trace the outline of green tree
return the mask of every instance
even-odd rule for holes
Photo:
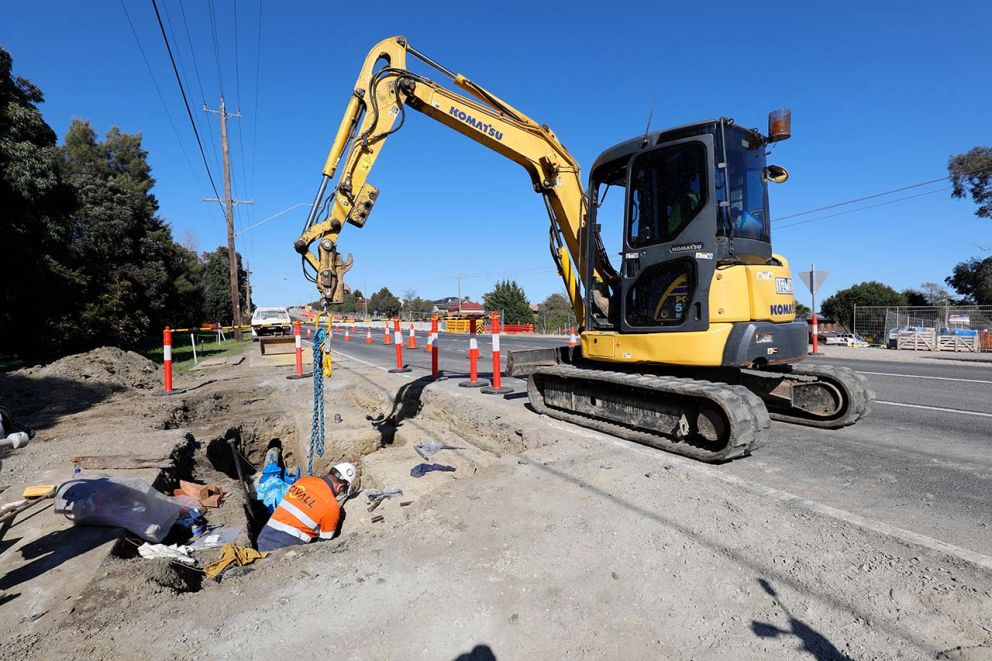
[[[370,314],[376,314],[389,317],[397,316],[401,307],[401,302],[388,288],[384,287],[370,297],[368,306]]]
[[[903,290],[902,294],[906,300],[906,304],[910,306],[929,306],[925,293],[917,289],[909,288]]]
[[[3,251],[0,267],[0,346],[6,349],[16,347],[22,356],[37,356],[58,353],[71,343],[77,326],[71,316],[78,306],[79,272],[73,267],[69,249],[72,239],[67,215],[73,203],[72,190],[64,181],[55,133],[44,120],[37,106],[44,101],[42,91],[26,79],[13,74],[13,62],[9,52],[0,47],[0,245]]]
[[[215,251],[204,254],[204,264],[202,280],[203,286],[204,307],[203,312],[204,321],[219,322],[224,325],[230,324],[233,317],[230,292],[230,278],[228,252],[226,247],[220,246]],[[245,286],[247,275],[242,266],[241,254],[237,254],[238,278],[242,309],[247,309],[244,302]]]
[[[975,258],[959,263],[954,267],[952,275],[946,278],[945,282],[964,298],[959,302],[982,305],[992,305],[992,256],[982,260]]]
[[[171,320],[178,299],[175,281],[181,274],[180,269],[190,264],[180,253],[164,220],[157,215],[158,203],[151,190],[155,183],[139,134],[126,134],[112,127],[101,142],[88,122],[76,119],[71,123],[61,150],[67,180],[75,190],[77,205],[70,218],[74,238],[72,249],[83,279],[80,295],[82,307],[79,313],[80,341],[85,347],[101,344],[135,348]]]
[[[807,317],[811,315],[811,309],[807,306],[797,301],[795,305],[796,305],[796,315],[799,317]]]
[[[853,324],[854,306],[907,306],[906,296],[881,282],[869,281],[856,284],[849,288],[839,291],[822,302],[821,309],[823,314],[834,319],[850,328]]]
[[[484,304],[486,312],[500,312],[504,315],[503,322],[509,324],[529,324],[534,322],[534,316],[527,298],[523,290],[515,281],[504,280],[497,282],[493,290],[483,295]]]
[[[992,217],[992,147],[975,147],[967,152],[953,156],[949,159],[948,166],[952,184],[952,196],[956,198],[963,198],[969,195],[973,201],[978,207],[975,212],[977,216],[987,218]]]
[[[406,303],[403,308],[404,312],[409,314],[410,318],[421,319],[428,318],[433,309],[433,305],[432,301],[415,296]]]
[[[565,328],[574,324],[575,320],[572,305],[563,294],[555,293],[548,296],[539,306],[539,311],[537,319],[539,330],[543,333],[553,332],[558,329]]]

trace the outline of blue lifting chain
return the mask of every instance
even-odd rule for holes
[[[322,350],[326,335],[326,331],[322,329],[317,329],[312,339],[313,369],[312,375],[313,387],[313,408],[311,432],[308,456],[307,475],[313,475],[313,462],[315,450],[318,456],[322,457],[324,453],[324,406],[323,387]]]

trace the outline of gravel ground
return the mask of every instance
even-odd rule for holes
[[[273,555],[246,575],[216,583],[188,583],[145,561],[111,558],[63,611],[46,615],[41,629],[9,631],[0,641],[0,656],[7,658],[138,658],[271,657],[292,649],[329,648],[341,658],[451,658],[488,649],[496,658],[564,657],[736,659],[742,658],[893,659],[940,658],[987,659],[992,653],[992,571],[772,497],[744,484],[728,484],[687,460],[537,416],[507,401],[459,389],[454,381],[427,384],[341,358],[328,388],[328,419],[340,414],[342,423],[329,426],[328,450],[319,465],[357,456],[366,486],[400,485],[405,497],[388,501],[373,513],[385,519],[374,524],[362,498],[350,502],[341,539]],[[215,382],[192,392],[169,422],[205,442],[233,424],[252,453],[273,436],[283,437],[300,458],[310,413],[309,382],[285,381],[283,371],[242,365],[214,373]],[[408,471],[421,460],[410,446],[430,438],[462,447],[436,457],[458,470],[413,479]],[[148,404],[147,398],[112,402],[121,417]],[[108,429],[124,423],[107,415]]]

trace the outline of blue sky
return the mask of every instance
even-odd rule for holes
[[[379,39],[396,34],[449,68],[463,73],[554,130],[587,170],[601,150],[642,132],[652,103],[655,129],[725,115],[747,126],[764,127],[769,109],[792,108],[794,139],[776,146],[773,160],[789,168],[791,180],[772,189],[772,216],[782,216],[946,175],[947,156],[989,142],[989,110],[992,99],[992,5],[981,2],[768,3],[572,2],[566,3],[450,2],[263,2],[256,94],[259,0],[214,0],[222,83],[229,108],[239,105],[244,117],[230,122],[236,195],[256,201],[239,209],[239,228],[313,197],[323,162],[366,52]],[[368,294],[385,285],[400,295],[409,288],[430,299],[455,293],[455,274],[463,273],[462,292],[477,298],[501,275],[516,278],[535,302],[561,287],[547,252],[547,217],[523,169],[412,111],[404,128],[390,139],[369,180],[383,191],[365,229],[345,228],[340,247],[356,257],[348,282]],[[73,116],[88,119],[101,134],[112,126],[142,134],[158,184],[154,191],[178,241],[191,234],[201,252],[225,243],[223,218],[217,206],[200,201],[210,190],[149,1],[125,2],[179,137],[171,126],[129,28],[119,1],[3,0],[0,43],[13,53],[15,71],[41,87],[46,95],[43,114],[61,137]],[[973,205],[944,191],[854,213],[773,230],[774,247],[798,270],[813,263],[832,272],[820,295],[862,280],[877,279],[901,288],[943,279],[957,263],[992,245],[992,224],[973,216]],[[216,108],[220,90],[207,1],[199,0],[158,0],[170,20],[213,173],[220,186],[217,116],[202,113],[203,100]],[[238,249],[251,260],[256,304],[271,305],[310,301],[317,295],[303,278],[292,246],[307,213],[300,208],[239,237]],[[875,203],[943,187],[937,184],[871,202]],[[185,10],[193,52],[188,48],[181,10]]]

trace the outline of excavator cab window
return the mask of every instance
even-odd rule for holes
[[[706,159],[705,148],[702,143],[693,141],[656,150],[635,159],[631,175],[630,218],[627,241],[631,249],[673,241],[706,204]]]
[[[735,126],[725,126],[721,138],[725,140],[727,169],[717,167],[715,183],[716,195],[721,205],[721,213],[718,235],[723,236],[733,235],[734,239],[748,239],[770,243],[770,220],[768,210],[767,186],[763,173],[766,163],[764,143],[754,140],[750,134]],[[728,172],[730,181],[729,192],[725,182]],[[718,141],[717,151],[721,148]]]

